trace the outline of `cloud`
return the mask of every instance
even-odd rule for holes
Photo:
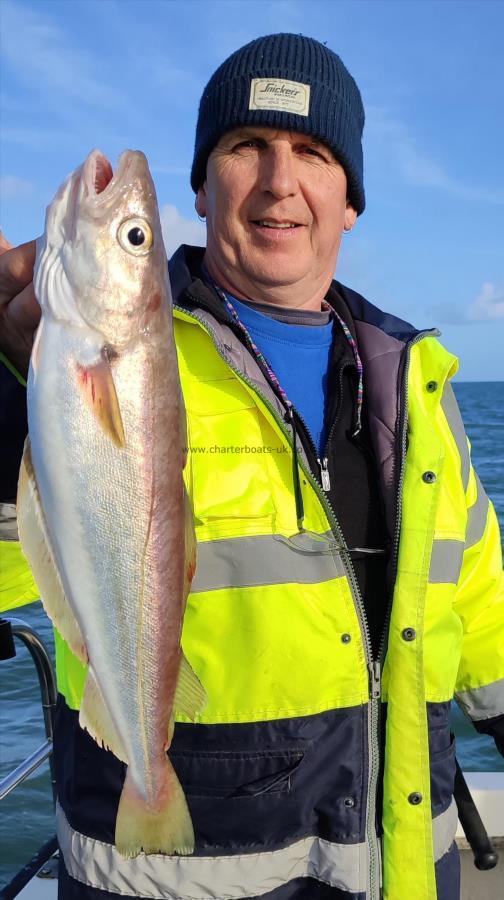
[[[8,63],[18,77],[44,95],[45,101],[52,96],[60,102],[63,97],[84,102],[93,107],[112,108],[123,103],[121,96],[107,84],[107,79],[100,78],[101,58],[77,47],[70,35],[43,15],[33,9],[2,0],[2,25],[3,33],[2,48],[4,64]]]
[[[496,205],[504,205],[504,191],[487,188],[481,185],[466,182],[453,177],[444,167],[418,146],[418,142],[405,125],[389,109],[371,105],[366,109],[366,134],[371,144],[386,154],[387,158],[393,162],[403,180],[417,187],[434,188],[462,199]]]
[[[14,175],[5,174],[0,177],[0,194],[6,199],[20,199],[29,196],[33,193],[34,187],[32,183],[24,179]]]
[[[199,246],[205,246],[206,242],[206,226],[195,219],[184,218],[174,205],[166,204],[161,208],[160,213],[163,237],[168,257],[183,243]]]
[[[466,312],[466,319],[469,321],[479,321],[500,320],[504,321],[504,287],[498,288],[491,282],[484,282],[478,295]]]
[[[499,287],[491,282],[484,282],[476,298],[467,306],[455,301],[447,303],[443,302],[431,307],[428,311],[434,317],[435,321],[449,324],[466,325],[477,322],[499,321],[504,323],[504,287]]]

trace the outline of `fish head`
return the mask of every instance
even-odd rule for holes
[[[38,252],[35,276],[35,291],[43,310],[56,318],[74,325],[83,325],[103,335],[104,342],[120,349],[149,332],[153,328],[159,315],[166,315],[171,300],[165,251],[155,190],[145,155],[138,151],[126,150],[121,156],[114,174],[109,160],[99,150],[93,150],[79,169],[72,173],[57,193],[47,212],[45,234]]]

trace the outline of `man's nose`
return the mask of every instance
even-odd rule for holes
[[[290,145],[280,145],[270,145],[261,160],[260,177],[260,186],[263,191],[270,193],[278,200],[297,193],[297,178],[294,154]]]

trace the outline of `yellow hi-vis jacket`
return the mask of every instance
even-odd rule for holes
[[[394,318],[386,316],[340,285],[352,311],[364,364],[366,394],[373,427],[382,476],[397,485],[396,575],[383,671],[371,656],[365,618],[335,519],[322,490],[300,453],[299,464],[304,507],[303,531],[299,532],[292,492],[292,439],[273,390],[235,333],[205,310],[178,303],[173,315],[187,418],[189,454],[185,477],[194,508],[199,560],[184,620],[183,649],[206,689],[210,701],[195,725],[180,717],[172,747],[174,764],[187,794],[197,837],[197,857],[155,859],[127,861],[72,823],[71,805],[60,796],[59,834],[68,871],[77,880],[89,884],[89,855],[100,856],[98,869],[105,875],[93,886],[117,893],[217,900],[253,897],[293,884],[286,897],[329,897],[328,886],[349,900],[452,900],[457,876],[454,843],[457,815],[452,795],[454,761],[447,707],[453,696],[477,725],[504,716],[504,586],[499,532],[494,510],[470,462],[469,448],[450,383],[458,364],[431,333],[402,334]],[[16,541],[1,544],[0,600],[5,610],[37,596]],[[58,687],[70,711],[79,709],[86,672],[56,634]],[[385,447],[390,439],[402,445],[401,471],[392,476]],[[404,407],[393,423],[386,399],[401,381]],[[375,820],[383,765],[382,825]],[[386,713],[385,750],[379,744],[379,721]],[[154,879],[167,893],[149,893]]]

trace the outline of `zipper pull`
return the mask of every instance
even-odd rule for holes
[[[370,668],[370,695],[371,699],[379,699],[381,695],[381,669],[379,661],[372,661]]]
[[[326,492],[330,490],[330,479],[328,469],[328,459],[326,458],[321,459],[317,458],[318,463],[320,468],[321,476],[322,487]]]

